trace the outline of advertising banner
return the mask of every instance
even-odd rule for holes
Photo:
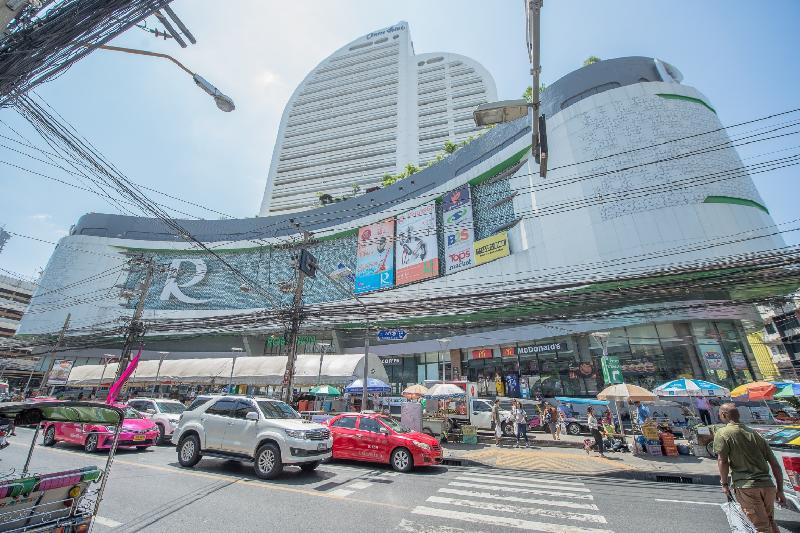
[[[474,244],[475,252],[475,264],[480,265],[504,257],[508,256],[510,252],[508,243],[507,232],[504,231],[497,234],[475,242]]]
[[[397,216],[396,229],[397,236],[395,242],[396,280],[397,286],[438,276],[439,272],[438,246],[435,202],[430,202],[410,211]]]
[[[361,293],[394,287],[394,237],[395,219],[389,219],[360,228],[358,232],[355,284],[354,293]]]
[[[443,198],[443,228],[445,251],[445,274],[459,271],[475,265],[473,216],[469,183],[445,194]]]
[[[483,348],[481,349],[476,349],[471,351],[471,359],[489,359],[493,358],[493,348]]]
[[[74,363],[72,360],[55,360],[52,368],[48,376],[47,385],[53,386],[58,385],[66,385],[70,373]]]

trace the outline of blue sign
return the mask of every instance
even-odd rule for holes
[[[385,341],[399,341],[404,340],[407,336],[407,331],[402,329],[388,329],[384,330],[379,330],[377,334],[377,339]]]

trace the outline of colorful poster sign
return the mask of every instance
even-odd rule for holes
[[[480,265],[509,255],[510,251],[507,236],[507,232],[504,231],[495,235],[479,240],[474,243],[475,253],[475,264]]]
[[[75,361],[69,360],[55,360],[53,366],[48,375],[47,384],[51,386],[60,385],[66,385],[69,376]]]
[[[710,370],[728,370],[728,366],[723,357],[722,350],[718,343],[699,343],[699,347],[701,352],[707,369]]]
[[[472,210],[469,183],[445,194],[443,198],[443,228],[445,252],[445,275],[471,267],[475,265],[473,215]]]
[[[389,219],[360,228],[358,232],[356,273],[354,293],[361,293],[394,287],[394,239],[395,219]]]
[[[438,245],[435,202],[430,202],[410,211],[397,216],[396,228],[397,234],[395,245],[396,277],[397,286],[438,276],[439,272]]]
[[[514,346],[509,346],[505,347],[501,347],[501,356],[504,357],[512,357],[516,356],[516,350]]]

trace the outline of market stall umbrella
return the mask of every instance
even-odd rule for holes
[[[637,401],[644,402],[655,401],[658,399],[656,395],[649,391],[639,386],[624,383],[609,386],[598,394],[597,398],[601,400],[634,402]]]
[[[440,400],[456,398],[465,396],[466,391],[460,387],[454,384],[444,383],[440,383],[432,386],[423,396],[428,399]]]
[[[785,398],[796,397],[800,396],[800,384],[796,383],[786,383],[774,396],[774,398]]]
[[[319,396],[340,396],[341,392],[335,387],[327,385],[322,385],[310,389],[310,393]]]
[[[652,390],[657,396],[668,397],[730,397],[730,391],[723,387],[714,383],[702,380],[682,378],[670,381],[659,386]]]
[[[429,389],[422,385],[417,384],[408,387],[402,392],[402,396],[408,398],[415,399],[425,395]]]
[[[376,393],[391,392],[391,386],[380,380],[372,378],[368,378],[367,385],[367,392],[372,393]],[[363,379],[357,379],[345,388],[345,392],[353,394],[358,394],[362,393],[363,383]]]
[[[757,381],[738,386],[730,392],[731,398],[751,400],[765,400],[772,399],[775,393],[778,392],[778,388],[774,384],[762,381]]]
[[[622,384],[611,385],[602,391],[597,395],[597,399],[604,400],[613,401],[617,412],[617,418],[620,423],[620,428],[623,440],[625,442],[625,434],[619,407],[618,402],[634,402],[638,401],[643,402],[655,401],[658,399],[656,395],[649,391],[641,387],[634,385],[622,383]]]

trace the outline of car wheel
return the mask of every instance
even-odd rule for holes
[[[509,437],[510,436],[514,436],[514,425],[511,421],[507,421],[502,423],[501,427],[503,436]]]
[[[280,450],[276,444],[268,443],[261,447],[256,454],[254,467],[256,475],[263,479],[272,479],[281,474],[283,467]]]
[[[155,444],[157,445],[161,444],[165,442],[165,430],[163,425],[159,424],[156,424],[159,434],[156,440]]]
[[[581,434],[581,429],[580,424],[574,422],[567,424],[567,433],[571,435],[576,436]]]
[[[42,446],[52,446],[56,443],[55,436],[55,426],[49,426],[45,432],[43,438]]]
[[[98,441],[98,434],[92,433],[87,436],[84,446],[84,451],[88,453],[93,453],[97,451]]]
[[[300,465],[300,469],[304,472],[311,472],[315,470],[319,465],[321,463],[318,461],[314,461],[316,462],[304,463]]]
[[[179,464],[184,467],[191,467],[197,464],[201,458],[200,453],[200,445],[198,437],[195,435],[189,435],[189,436],[181,440],[178,449],[178,456]]]
[[[391,465],[394,470],[405,473],[410,471],[413,467],[413,459],[409,451],[404,448],[397,448],[392,452],[391,459]]]

